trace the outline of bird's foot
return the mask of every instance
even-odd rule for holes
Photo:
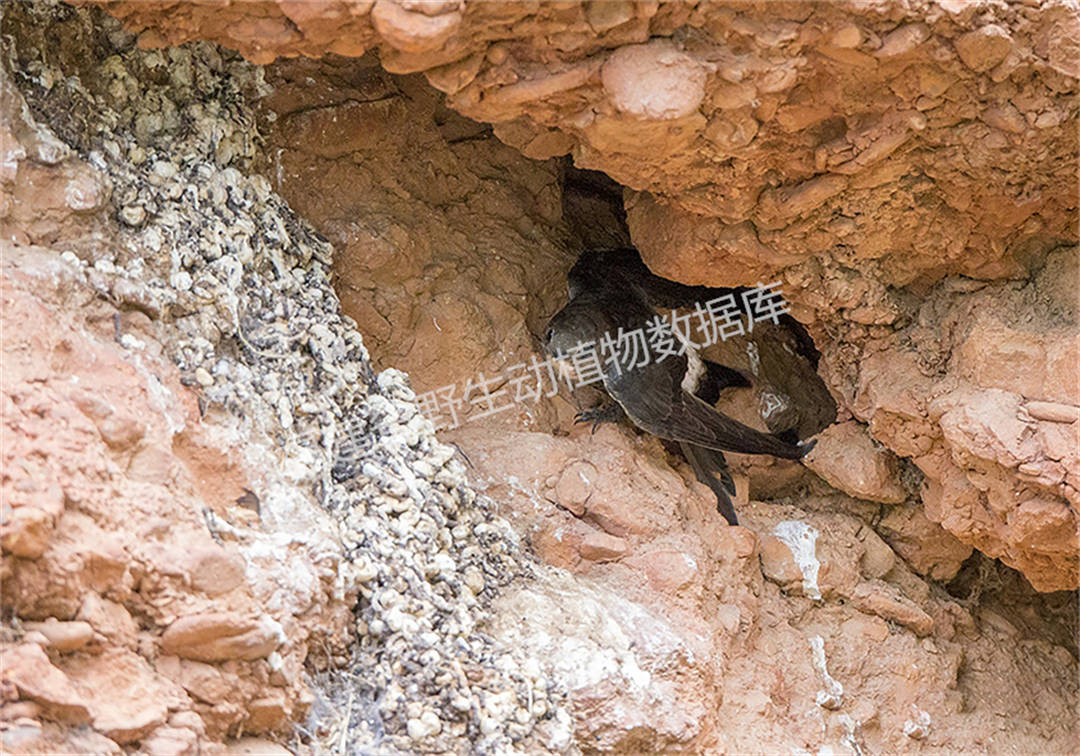
[[[608,422],[616,422],[620,420],[623,415],[623,409],[617,402],[613,402],[605,405],[600,405],[591,409],[582,411],[577,414],[574,419],[575,424],[592,422],[592,429],[591,433],[594,434],[601,423]]]

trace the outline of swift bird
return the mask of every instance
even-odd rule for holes
[[[717,493],[718,509],[731,524],[738,524],[731,500],[736,491],[722,451],[756,454],[768,454],[787,459],[801,459],[816,442],[792,443],[775,435],[758,431],[718,412],[712,405],[726,386],[749,386],[749,382],[741,372],[701,358],[692,344],[685,344],[682,354],[670,354],[639,367],[627,367],[614,360],[602,362],[601,382],[614,404],[579,413],[576,422],[603,422],[616,421],[624,414],[641,429],[659,437],[678,442],[699,479]],[[653,308],[701,292],[715,294],[715,290],[684,286],[652,276],[638,259],[620,259],[617,251],[584,254],[569,274],[570,301],[549,322],[544,339],[547,353],[563,359],[582,344],[599,345],[605,334],[610,337],[644,328],[656,315]]]

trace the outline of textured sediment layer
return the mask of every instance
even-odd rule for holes
[[[1073,204],[1075,72],[1068,69],[1070,9],[1005,5],[981,9],[941,2],[900,11],[851,5],[109,4],[136,37],[100,13],[59,6],[5,6],[4,159],[4,517],[0,535],[5,622],[0,737],[6,751],[187,753],[295,752],[715,753],[822,749],[1065,752],[1076,739],[1076,248],[1066,246]],[[828,388],[841,411],[805,465],[733,456],[743,528],[726,528],[709,493],[660,442],[604,426],[595,436],[570,422],[575,408],[561,396],[441,433],[438,442],[413,393],[493,374],[534,354],[534,334],[558,306],[584,209],[567,203],[574,177],[564,161],[526,159],[569,154],[634,188],[626,193],[630,235],[656,271],[695,284],[779,280],[820,351],[821,385],[779,340],[731,340],[722,357],[755,377],[755,389],[723,397],[726,412],[761,425],[766,393],[798,407]],[[578,197],[607,234],[623,234],[608,197]],[[258,66],[280,55],[338,54]]]

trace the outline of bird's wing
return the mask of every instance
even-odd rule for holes
[[[786,443],[772,435],[758,431],[720,413],[683,389],[681,385],[682,376],[685,372],[685,357],[680,368],[678,360],[669,366],[665,361],[615,375],[605,374],[605,386],[613,398],[621,404],[629,417],[642,429],[666,439],[688,443],[714,450],[758,454],[768,454],[787,459],[800,459],[811,445],[794,445]]]
[[[750,387],[752,383],[745,373],[710,360],[703,360],[705,369],[704,374],[699,381],[697,389],[693,393],[708,405],[713,406],[719,398],[721,391],[729,386],[742,387]]]
[[[583,253],[568,274],[568,281],[572,297],[574,292],[610,285],[615,282],[622,287],[632,287],[651,307],[674,308],[705,302],[722,294],[731,292],[740,293],[743,289],[712,288],[701,286],[690,286],[656,276],[646,265],[635,248],[622,249],[590,250]]]

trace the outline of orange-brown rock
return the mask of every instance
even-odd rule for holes
[[[564,63],[545,73],[530,69],[496,43],[486,56],[472,51],[464,37],[494,6],[464,4],[460,29],[437,52],[412,54],[410,67],[433,55],[430,79],[452,93],[449,106],[497,124],[496,133],[522,149],[558,133],[581,165],[601,168],[637,191],[627,193],[628,220],[633,239],[655,271],[686,282],[729,285],[780,280],[798,318],[813,322],[829,386],[864,423],[866,397],[845,387],[867,385],[875,370],[886,370],[893,387],[927,397],[935,390],[924,369],[944,350],[957,353],[947,370],[980,387],[1010,387],[1029,400],[1075,406],[1068,367],[1077,360],[1066,320],[1034,335],[985,316],[944,347],[928,336],[931,318],[958,319],[930,306],[885,347],[874,330],[911,322],[919,293],[950,273],[984,279],[1025,274],[1062,237],[1071,178],[1038,160],[1069,164],[1073,135],[1033,124],[1048,111],[1056,112],[1057,63],[1047,57],[1022,70],[1005,58],[984,71],[951,50],[999,46],[1005,28],[1012,51],[1022,38],[1059,39],[1062,29],[1054,14],[1023,13],[1008,22],[943,11],[939,19],[861,18],[851,9],[832,6],[819,17],[761,18],[743,7],[714,21],[705,9],[633,14],[612,28],[567,10],[594,46],[567,43],[556,53]],[[395,270],[386,269],[385,235],[356,225],[359,209],[326,211],[312,197],[347,202],[338,187],[370,183],[387,171],[371,139],[395,108],[395,90],[420,101],[413,85],[393,83],[362,67],[349,87],[373,99],[371,108],[311,89],[302,95],[292,81],[320,67],[296,62],[278,67],[283,81],[267,105],[281,115],[271,137],[292,181],[282,184],[292,201],[350,250],[340,263],[347,307],[370,335],[379,356],[407,368],[425,390],[527,361],[523,330],[470,329],[469,323],[495,323],[506,316],[536,334],[547,304],[522,310],[517,299],[463,294],[458,284],[424,282],[435,271],[426,240],[439,239],[441,250],[457,249],[421,206],[431,187],[410,196],[414,252]],[[1039,197],[998,196],[994,180],[975,180],[944,151],[927,146],[969,143],[986,154],[980,165],[997,165],[1020,176],[1050,176]],[[886,432],[881,420],[869,422],[870,439],[885,446],[870,458],[921,457],[937,433],[925,410],[918,410],[923,429],[906,420],[905,433]],[[709,136],[751,134],[721,182],[711,172],[707,146],[687,137],[699,127]],[[1060,480],[1056,495],[1071,501],[1065,465],[1047,459],[1018,463],[1012,485]],[[634,38],[643,26],[709,28],[721,42],[683,44]],[[945,222],[902,218],[900,212],[929,213],[930,204],[889,199],[913,191],[901,179],[918,169]],[[1065,579],[1038,577],[1040,558],[1024,559],[1015,546],[1009,561],[1048,588],[1076,582],[1072,566],[1052,568]],[[486,279],[514,280],[512,291],[537,286],[505,252],[483,263],[500,268]],[[695,92],[700,70],[705,72],[704,96],[694,113],[662,104],[671,93]],[[569,91],[597,104],[588,118],[560,106]],[[956,95],[989,78],[996,94],[972,95],[969,117]],[[725,46],[737,39],[752,45],[758,58],[732,62]],[[424,117],[409,123],[426,145],[443,145],[443,136],[423,126]],[[544,427],[547,407],[502,416]],[[898,341],[926,346],[927,354],[912,362],[899,353]],[[893,99],[859,104],[871,79]],[[670,91],[660,85],[675,71],[692,86]],[[358,150],[366,159],[327,163],[340,150]],[[1008,127],[975,135],[973,117]],[[1001,134],[1023,135],[1046,145],[1042,153]],[[441,147],[427,151],[429,165],[451,165]],[[906,489],[892,484],[875,495],[898,502]],[[401,291],[429,291],[433,294],[423,308]],[[919,230],[911,237],[888,230],[910,222]],[[801,66],[783,56],[815,51]],[[455,270],[476,271],[455,251]],[[954,291],[963,299],[978,298],[975,288]],[[460,66],[437,57],[461,53]],[[848,202],[861,203],[858,213],[844,211]],[[942,283],[939,302],[955,289]],[[693,124],[703,114],[710,127]],[[336,62],[320,69],[330,77]],[[919,466],[933,480],[931,464]]]
[[[252,737],[245,737],[226,745],[225,753],[229,756],[288,756],[291,752],[279,744],[265,739]]]
[[[1041,404],[1032,415],[1023,408],[1028,401],[1080,406],[1080,374],[1062,368],[1077,347],[1074,288],[1078,259],[1073,248],[1051,253],[1024,289],[1002,284],[965,284],[955,278],[935,286],[920,308],[920,319],[878,345],[864,360],[824,358],[825,372],[838,378],[841,372],[855,379],[852,407],[854,415],[867,423],[872,436],[899,454],[908,455],[926,477],[922,495],[927,519],[939,524],[960,541],[1019,569],[1039,590],[1071,589],[1080,579],[1080,540],[1073,508],[1080,500],[1074,481],[1080,460],[1076,452],[1080,429],[1065,410],[1041,412],[1064,421],[1039,419]],[[944,375],[929,376],[919,362],[944,358],[953,369]],[[920,346],[915,352],[899,353],[884,347],[905,339]],[[1037,545],[1030,534],[1045,527],[1058,535]],[[970,325],[950,338],[950,327],[963,318]]]
[[[239,732],[290,731],[307,713],[312,677],[320,699],[291,746],[420,751],[518,748],[530,753],[911,752],[1067,752],[1076,740],[1076,597],[1067,591],[1080,583],[1075,227],[1077,9],[1063,2],[876,4],[347,2],[101,3],[139,36],[65,6],[8,5],[0,23],[11,48],[0,83],[3,268],[3,604],[25,679],[1,686],[0,745],[11,753],[277,753],[268,740],[222,744]],[[756,427],[823,434],[813,459],[828,487],[798,463],[730,456],[742,526],[729,528],[675,450],[626,426],[573,427],[572,416],[595,397],[537,397],[485,418],[477,394],[514,388],[503,369],[528,370],[546,317],[561,304],[573,252],[601,238],[605,247],[635,242],[655,271],[691,284],[779,283],[814,343],[754,335],[724,355],[756,385],[724,393],[724,410]],[[473,392],[440,449],[400,375],[343,359],[342,340],[370,350],[376,367],[406,367],[419,394],[453,384]],[[189,39],[214,39],[258,62],[309,55],[256,70],[215,45],[162,46]],[[337,297],[325,284],[331,249],[284,206],[279,194],[333,244]],[[572,169],[571,160],[622,183],[629,230],[621,226],[618,188]],[[357,471],[326,457],[352,434]],[[433,422],[449,407],[428,395],[419,404]],[[502,514],[544,563],[523,555]]]
[[[880,581],[866,581],[856,586],[852,596],[854,605],[861,610],[908,627],[919,636],[925,636],[933,630],[933,619],[912,601],[903,595],[894,587]]]
[[[161,648],[166,653],[200,661],[224,661],[232,659],[252,660],[265,657],[281,643],[281,627],[268,617],[253,619],[230,613],[211,612],[181,617],[172,623],[161,636]]]
[[[123,605],[94,593],[89,593],[78,610],[77,617],[91,626],[95,632],[101,634],[118,646],[134,648],[139,628],[135,620]]]
[[[596,562],[617,560],[627,552],[627,544],[625,540],[600,531],[592,530],[586,534],[578,548],[580,554],[583,559]]]
[[[176,709],[190,704],[187,698],[177,687],[157,676],[149,663],[140,655],[131,651],[111,649],[100,655],[82,655],[71,662],[68,668],[70,676],[87,692],[88,704],[92,717],[92,726],[117,743],[125,744],[139,741],[167,721],[170,709]]]
[[[816,445],[806,459],[806,465],[836,488],[854,497],[887,503],[900,503],[908,497],[908,492],[900,483],[898,478],[899,470],[896,457],[886,450],[877,447],[865,428],[858,423],[849,421],[831,426],[819,434]]]
[[[10,514],[0,528],[0,545],[7,551],[17,556],[33,559],[40,557],[47,548],[55,520],[55,515],[43,508],[31,505],[25,505],[12,509]]]
[[[24,623],[24,627],[29,631],[39,632],[47,638],[50,648],[63,652],[76,650],[86,645],[93,637],[93,629],[89,623],[80,621],[61,622],[52,617],[44,622],[30,622]]]
[[[143,747],[147,753],[156,756],[184,756],[191,753],[197,752],[199,738],[197,734],[188,728],[178,727],[161,726],[154,730],[148,737],[143,740]]]
[[[170,423],[197,418],[195,407],[177,399],[185,395],[172,366],[161,360],[152,327],[130,328],[138,319],[119,319],[115,309],[90,309],[81,315],[63,310],[59,303],[92,303],[95,298],[78,267],[43,248],[6,246],[3,252],[5,352],[3,378],[5,471],[4,500],[12,513],[49,510],[30,550],[29,530],[16,530],[17,517],[7,518],[3,564],[3,602],[26,621],[27,639],[37,637],[54,656],[47,659],[34,642],[3,650],[5,672],[25,699],[38,702],[45,720],[88,723],[105,745],[68,746],[48,725],[25,744],[30,751],[108,752],[116,743],[137,744],[150,739],[161,752],[210,747],[207,732],[169,731],[169,712],[199,706],[145,660],[156,652],[149,631],[157,621],[166,626],[177,610],[193,613],[214,608],[207,598],[230,592],[225,607],[249,611],[256,607],[240,554],[215,544],[199,511],[197,488],[186,478],[186,459],[172,457]],[[259,644],[279,645],[275,628],[272,642],[261,632],[208,645],[241,655],[264,654]],[[138,472],[139,449],[148,443],[166,451],[165,473],[150,479]],[[247,718],[246,703],[266,697],[265,689],[251,682],[234,684],[230,706]],[[292,677],[279,688],[289,707],[303,683]],[[251,730],[273,720],[263,716],[251,720]],[[151,365],[157,377],[149,384],[143,371]],[[116,325],[134,340],[117,341]],[[173,397],[173,405],[159,404],[159,396]],[[41,353],[55,356],[43,362],[32,355]],[[15,752],[16,738],[3,741]]]
[[[62,671],[53,665],[39,645],[31,642],[18,645],[4,645],[3,650],[3,681],[17,690],[20,695],[39,704],[53,718],[75,725],[89,723],[91,716],[85,698]]]
[[[939,525],[929,520],[920,506],[893,507],[883,518],[880,525],[881,531],[891,547],[918,573],[936,580],[948,580],[955,576],[964,562],[972,553],[972,546],[962,542]]]
[[[190,551],[187,555],[190,576],[193,586],[211,596],[216,596],[227,592],[243,584],[245,579],[245,564],[242,556],[235,552],[231,552],[220,546],[214,545],[207,545]]]
[[[105,5],[148,45],[174,44],[198,37],[212,39],[261,63],[282,55],[359,54],[376,47],[389,71],[421,71],[448,92],[450,106],[474,118],[499,124],[516,123],[512,144],[524,148],[546,134],[560,134],[560,146],[584,166],[604,170],[631,189],[652,191],[664,202],[649,224],[632,204],[629,219],[639,245],[656,271],[693,282],[753,283],[742,271],[758,266],[772,278],[782,270],[795,298],[813,307],[804,256],[840,243],[864,263],[860,277],[897,286],[949,272],[982,275],[1019,271],[1019,247],[1067,234],[1075,137],[1066,127],[1076,75],[1069,40],[1078,23],[1075,8],[1056,3],[1041,12],[1009,4],[977,15],[959,6],[936,6],[933,12],[873,9],[841,4],[809,6],[801,13],[734,5],[600,3],[560,6],[501,3],[329,3],[316,9],[285,0],[258,4],[258,14],[225,4],[181,4],[165,7],[118,1]],[[688,250],[682,236],[666,236],[676,224],[691,223],[704,238],[749,221],[762,231],[759,241],[783,256],[765,263],[751,247],[717,247],[709,264],[676,274]],[[952,223],[911,223],[911,236],[891,232],[902,220],[894,197],[928,193],[936,202],[904,205],[923,221],[942,211]],[[1047,178],[1037,197],[987,179],[998,169]],[[1004,112],[1013,107],[1022,119],[1002,131],[1009,118],[979,122],[979,111]],[[983,158],[963,164],[955,147],[964,143]],[[914,170],[927,177],[918,188],[901,180]],[[861,214],[843,213],[851,202],[861,204]],[[1042,153],[1030,148],[1030,139],[1047,147]]]

